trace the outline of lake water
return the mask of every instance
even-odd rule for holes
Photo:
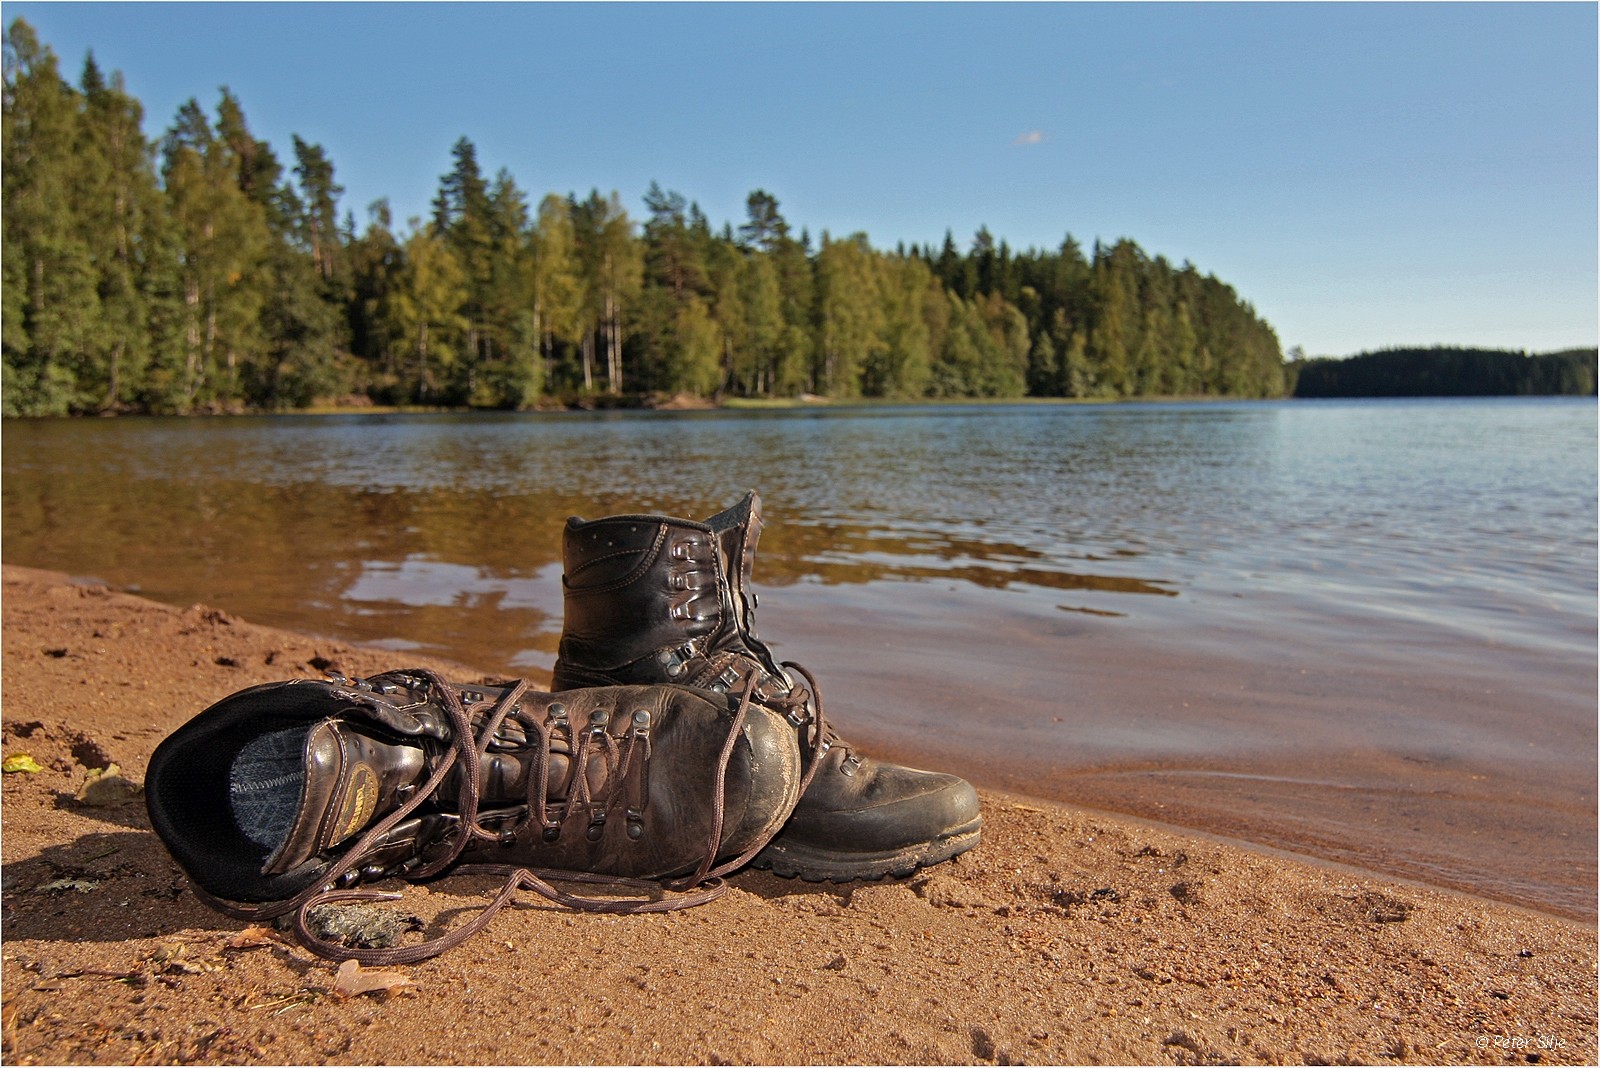
[[[1592,399],[849,408],[767,412],[305,416],[168,420],[6,421],[3,430],[3,559],[66,571],[177,604],[201,601],[259,622],[390,648],[439,654],[492,671],[546,678],[560,634],[560,527],[567,516],[654,511],[702,518],[759,489],[768,521],[755,567],[759,633],[817,674],[844,734],[870,752],[957,771],[982,784],[1165,821],[1592,919],[1596,892],[1596,406]]]

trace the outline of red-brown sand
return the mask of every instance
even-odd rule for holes
[[[535,899],[501,914],[486,932],[439,959],[395,970],[408,982],[391,993],[340,995],[333,966],[277,934],[240,938],[245,927],[202,906],[154,835],[137,795],[93,805],[77,798],[90,770],[113,762],[136,785],[158,740],[215,699],[259,681],[410,666],[414,659],[260,627],[203,606],[178,609],[23,568],[3,568],[3,755],[30,755],[42,770],[3,775],[3,1045],[6,1063],[191,1063],[1595,1063],[1597,938],[1594,926],[1017,796],[985,792],[985,843],[969,854],[901,881],[818,886],[746,871],[722,900],[680,913],[629,917],[570,913]],[[401,908],[436,932],[484,904],[491,887],[485,880],[458,878],[407,889]],[[431,664],[458,677],[481,677],[471,667]]]

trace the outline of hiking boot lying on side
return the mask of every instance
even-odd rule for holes
[[[808,742],[807,785],[791,820],[752,863],[786,876],[838,881],[908,874],[919,867],[943,861],[979,844],[982,823],[976,791],[958,776],[903,767],[858,753],[822,722],[822,700],[814,678],[797,664],[779,664],[753,630],[754,597],[749,588],[752,562],[762,525],[758,496],[750,491],[739,504],[703,522],[654,515],[623,515],[594,520],[568,519],[564,540],[564,625],[552,686],[557,690],[583,686],[671,682],[727,693],[753,687],[754,701],[784,716]]]
[[[145,784],[153,827],[209,905],[236,917],[260,919],[294,912],[300,939],[320,954],[388,965],[423,959],[455,945],[480,927],[522,887],[576,908],[615,912],[660,911],[702,903],[721,893],[720,876],[746,863],[786,821],[802,789],[801,759],[792,726],[751,700],[672,686],[612,687],[553,694],[529,691],[524,683],[499,686],[454,684],[427,670],[384,673],[366,680],[299,680],[252,687],[219,701],[165,739],[153,754]],[[306,928],[305,915],[316,904],[384,896],[345,888],[394,876],[418,881],[448,870],[507,878],[501,897],[472,922],[428,943],[391,949],[352,949],[321,941]],[[680,891],[682,896],[646,900],[578,897],[548,885],[551,878]]]

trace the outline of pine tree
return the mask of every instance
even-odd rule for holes
[[[264,269],[273,284],[261,310],[261,328],[265,348],[260,360],[243,366],[240,377],[243,395],[252,407],[272,409],[303,407],[320,398],[337,397],[350,391],[353,370],[341,357],[346,329],[339,305],[330,300],[326,284],[309,253],[283,240],[271,242]]]
[[[1138,347],[1131,360],[1130,377],[1136,394],[1150,396],[1170,395],[1176,392],[1172,372],[1173,357],[1172,348],[1174,289],[1171,269],[1164,257],[1158,256],[1145,264],[1139,291],[1140,326]]]
[[[391,330],[400,340],[404,358],[401,372],[410,382],[411,396],[420,403],[460,403],[461,368],[463,353],[470,344],[470,321],[462,311],[468,300],[467,276],[449,243],[428,228],[416,228],[404,244],[405,259],[399,285],[388,303]]]
[[[734,388],[747,396],[771,396],[775,393],[776,375],[784,329],[777,273],[770,255],[748,253],[746,266],[740,277],[740,299],[745,318],[741,350],[736,355],[734,367]]]
[[[545,365],[545,381],[554,381],[557,346],[576,346],[579,340],[582,287],[576,253],[572,214],[567,200],[552,193],[541,201],[536,225],[530,239],[533,282],[533,328]]]
[[[643,225],[643,279],[633,321],[641,352],[638,374],[642,386],[665,388],[675,392],[689,388],[684,383],[707,381],[709,390],[718,384],[703,368],[708,345],[712,347],[711,358],[714,362],[720,342],[702,297],[710,290],[707,256],[710,236],[703,216],[680,193],[664,191],[653,181],[643,200],[649,214]],[[682,330],[693,331],[693,337],[680,335]],[[686,361],[695,367],[678,366]]]
[[[78,95],[61,79],[53,52],[41,44],[27,22],[14,20],[5,36],[3,117],[4,263],[4,402],[6,414],[62,414],[83,407],[89,399],[79,385],[81,355],[94,347],[99,315],[93,256],[76,218],[75,199],[82,168],[77,154],[80,119]]]
[[[710,396],[719,388],[722,376],[721,362],[722,336],[703,299],[697,295],[692,295],[678,306],[673,332],[676,349],[670,362],[671,374],[665,385],[670,392],[685,392],[700,396]]]
[[[363,386],[370,396],[388,402],[399,400],[402,393],[398,355],[401,339],[394,334],[390,303],[397,293],[403,268],[403,252],[392,231],[391,211],[387,199],[381,199],[368,206],[369,223],[364,232],[350,243],[347,252],[350,276],[347,316],[353,354],[364,362],[366,379]]]
[[[464,387],[470,393],[470,383],[477,366],[492,356],[493,343],[487,320],[488,293],[492,285],[494,243],[489,188],[478,163],[475,145],[466,137],[461,137],[452,148],[453,168],[441,177],[439,191],[434,202],[433,234],[446,242],[463,273],[467,294],[461,308],[467,324],[466,347],[458,354]]]
[[[645,284],[669,289],[674,299],[681,300],[692,294],[704,294],[708,284],[705,259],[705,235],[690,225],[687,200],[677,191],[665,192],[653,181],[643,200],[649,215],[643,225]]]
[[[184,307],[180,365],[157,368],[153,404],[181,412],[234,404],[240,399],[240,368],[262,356],[261,315],[267,295],[262,283],[271,237],[267,227],[262,159],[245,131],[231,94],[224,90],[217,131],[193,99],[183,105],[163,147],[163,180],[181,251],[180,281]]]
[[[739,274],[739,298],[745,320],[733,334],[738,340],[731,354],[730,366],[733,388],[747,395],[795,395],[809,388],[812,375],[812,309],[814,289],[811,267],[803,243],[795,240],[774,196],[758,188],[746,198],[747,218],[739,230],[739,248],[745,259]]]
[[[314,267],[321,278],[331,283],[340,275],[342,255],[337,223],[337,201],[344,189],[334,181],[334,169],[320,145],[308,143],[293,135],[293,145],[296,161],[295,173],[304,207],[304,240],[309,247]]]
[[[969,256],[975,281],[971,296],[997,292],[997,255],[994,237],[986,226],[981,226],[973,238]]]
[[[347,293],[336,278],[345,255],[337,223],[337,198],[342,191],[321,148],[292,136],[297,163],[292,178],[285,176],[270,145],[252,137],[238,101],[226,93],[219,117],[219,135],[232,145],[240,163],[240,188],[263,208],[270,238],[264,264],[265,296],[261,310],[261,327],[265,345],[260,358],[242,367],[240,378],[244,397],[252,407],[278,409],[304,406],[317,399],[343,395],[351,390],[357,372],[349,357],[350,326],[346,312]]]
[[[480,363],[471,385],[472,403],[482,406],[521,408],[531,406],[537,399],[543,381],[543,365],[539,353],[538,331],[534,316],[535,296],[534,263],[526,198],[507,170],[500,170],[489,192],[490,252],[486,293],[483,298],[485,344],[480,348]]]
[[[858,233],[846,239],[831,242],[825,233],[817,262],[819,387],[829,396],[847,398],[861,395],[863,369],[872,363],[877,348],[882,345],[884,304],[879,293],[866,235]]]
[[[877,349],[863,376],[864,395],[900,399],[915,399],[925,395],[931,370],[932,356],[927,308],[929,301],[941,298],[930,268],[919,258],[897,257],[879,260],[880,286],[885,302],[881,347]]]
[[[1061,363],[1050,331],[1041,331],[1034,337],[1028,358],[1027,389],[1028,395],[1057,397],[1065,395],[1061,372]]]
[[[791,396],[814,389],[813,372],[815,361],[815,313],[816,291],[814,266],[809,251],[809,234],[803,229],[798,240],[790,236],[788,225],[784,224],[783,233],[769,251],[778,279],[782,332],[777,344],[774,390],[778,395]]]
[[[746,203],[747,219],[739,228],[740,242],[746,248],[761,252],[771,252],[782,242],[788,238],[789,229],[779,210],[779,203],[775,197],[763,190],[757,189],[748,195]]]
[[[730,228],[711,243],[708,252],[708,271],[711,293],[709,310],[720,340],[719,371],[716,394],[725,388],[734,388],[734,367],[737,354],[744,344],[744,332],[747,326],[742,299],[742,278],[749,262],[735,243]]]
[[[94,401],[85,398],[85,409],[113,412],[130,408],[139,401],[155,345],[158,321],[176,310],[167,287],[173,276],[172,248],[166,234],[166,215],[154,168],[152,148],[142,133],[142,106],[126,93],[119,73],[107,84],[90,55],[81,82],[84,104],[78,151],[84,165],[77,195],[81,223],[96,268],[99,303],[98,324],[79,379],[80,393],[93,393]]]
[[[1025,393],[1030,340],[1026,321],[1020,312],[997,291],[973,302],[988,337],[981,349],[984,358],[976,379],[969,384],[969,394],[988,397],[1019,397]]]
[[[1095,311],[1088,338],[1088,354],[1099,378],[1113,395],[1126,397],[1137,392],[1138,384],[1134,363],[1139,337],[1138,283],[1142,254],[1131,240],[1121,239],[1109,251],[1097,243],[1093,260],[1092,287]]]
[[[1170,391],[1175,395],[1184,396],[1191,395],[1201,392],[1197,371],[1198,341],[1188,301],[1179,296],[1174,307],[1170,353]]]
[[[587,200],[576,205],[573,213],[578,251],[586,297],[583,305],[586,335],[584,341],[584,389],[593,388],[593,361],[596,351],[605,357],[608,391],[615,394],[623,392],[623,326],[625,310],[639,292],[642,283],[643,261],[642,249],[632,233],[632,225],[616,191],[604,199],[595,189]]]

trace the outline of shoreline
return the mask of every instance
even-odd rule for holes
[[[1329,402],[1413,401],[1430,400],[1448,402],[1535,398],[1592,400],[1594,393],[1551,392],[1547,393],[1340,393],[1299,395],[1293,392],[1272,396],[1217,394],[1144,394],[1124,396],[968,396],[905,398],[879,397],[841,397],[813,394],[786,397],[726,397],[719,399],[686,393],[670,394],[657,392],[550,396],[528,407],[509,408],[462,405],[386,404],[366,399],[335,398],[296,408],[223,407],[172,415],[132,409],[75,412],[63,415],[4,417],[8,419],[190,418],[259,416],[410,415],[482,415],[575,414],[605,412],[712,412],[849,411],[855,409],[982,406],[1086,406],[1267,403],[1290,401]]]
[[[1063,809],[1168,835],[1193,837],[1222,846],[1282,859],[1354,878],[1380,880],[1488,906],[1508,908],[1531,916],[1564,921],[1600,931],[1600,918],[1550,904],[1528,903],[1444,881],[1433,881],[1404,870],[1389,870],[1345,860],[1291,844],[1278,845],[1265,840],[1264,828],[1254,828],[1257,837],[1163,819],[1130,805],[1126,810],[1107,807],[1086,796],[1065,798],[993,781],[989,777],[964,769],[982,794],[1009,799],[1019,804]],[[364,659],[375,658],[385,668],[403,668],[418,663],[433,666],[448,676],[488,681],[512,677],[501,671],[487,672],[435,654],[406,652],[326,634],[267,628],[317,645],[359,652]],[[173,606],[103,584],[98,578],[18,565],[0,565],[7,582],[23,577],[52,584],[61,583],[83,589],[107,588],[110,592],[169,609]],[[898,762],[932,767],[945,765],[935,756],[895,742],[892,732],[878,732],[869,748],[874,755]],[[532,667],[517,674],[537,689],[549,686],[549,672]],[[1117,766],[1088,774],[1134,775],[1141,769]],[[1144,772],[1154,773],[1156,764]]]
[[[1052,689],[1010,690],[1013,709],[972,733],[969,726],[930,733],[918,710],[945,702],[984,701],[989,683],[960,677],[945,691],[930,691],[918,671],[884,670],[883,657],[861,657],[852,632],[831,627],[838,609],[823,587],[783,586],[787,656],[829,666],[826,686],[837,726],[868,753],[903,764],[956,771],[982,788],[1149,825],[1378,878],[1400,881],[1592,925],[1596,923],[1592,839],[1563,807],[1564,830],[1535,853],[1494,844],[1523,841],[1533,818],[1555,819],[1571,784],[1544,780],[1537,796],[1503,795],[1503,768],[1450,761],[1437,771],[1426,762],[1359,753],[1336,764],[1311,755],[1322,741],[1337,749],[1337,738],[1299,738],[1292,749],[1261,748],[1235,758],[1212,754],[1187,759],[1137,748],[1101,710],[1190,703],[1235,742],[1266,735],[1282,704],[1304,709],[1305,696],[1343,690],[1343,700],[1367,716],[1388,714],[1395,669],[1349,674],[1333,655],[1317,685],[1307,689],[1307,670],[1273,671],[1229,654],[1226,641],[1195,650],[1157,638],[1159,667],[1151,666],[1146,648],[1097,630],[1073,634],[1078,661],[1070,749],[1061,750],[1042,721],[1063,719],[1047,715]],[[894,664],[959,640],[957,621],[989,609],[948,591],[895,620],[899,649],[886,654]],[[288,625],[290,632],[319,642],[365,649],[390,668],[418,659],[451,658],[456,674],[484,675],[485,664],[446,646],[416,650]],[[995,633],[1010,634],[992,670],[1030,680],[1030,665],[1047,652],[1020,619],[1002,615],[991,620]],[[1434,807],[1427,818],[1385,822],[1381,834],[1363,825],[1376,819],[1375,805],[1413,803],[1423,797]],[[487,673],[548,686],[548,669],[494,662]],[[1455,710],[1485,709],[1465,675],[1456,681]],[[1273,696],[1262,709],[1246,712],[1232,695],[1245,691]],[[103,585],[103,575],[63,575],[77,585]],[[851,710],[874,706],[877,716],[852,723]]]
[[[271,933],[248,945],[237,923],[200,905],[152,833],[137,798],[99,808],[75,799],[90,767],[112,760],[136,783],[157,741],[214,700],[253,683],[335,670],[358,675],[416,660],[471,679],[471,668],[265,628],[201,605],[180,609],[10,564],[3,568],[4,753],[29,753],[43,770],[4,775],[4,1050],[8,1063],[164,1062],[253,1063],[1174,1063],[1281,1062],[1585,1063],[1597,1058],[1594,925],[1115,815],[984,789],[985,843],[954,861],[882,883],[811,884],[742,871],[723,900],[679,913],[633,918],[572,913],[531,898],[499,915],[486,931],[440,958],[400,970],[410,983],[393,995],[338,997],[333,966]],[[401,906],[435,933],[482,906],[492,888],[482,879],[450,878],[405,890]]]

